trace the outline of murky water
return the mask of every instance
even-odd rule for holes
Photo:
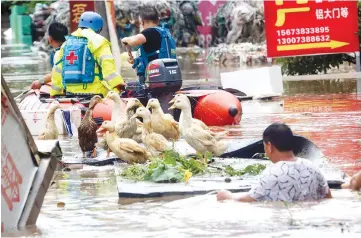
[[[318,236],[331,234],[340,237],[361,237],[361,197],[359,193],[342,190],[333,190],[334,199],[311,203],[297,203],[293,204],[275,203],[241,204],[232,202],[217,203],[212,195],[198,196],[182,200],[166,201],[158,199],[145,201],[119,200],[112,166],[99,167],[85,166],[80,170],[74,170],[70,172],[56,172],[55,183],[49,188],[36,226],[19,231],[5,233],[1,236],[74,237],[156,237],[234,237],[242,235],[242,237],[293,237]],[[355,94],[356,82],[351,80],[341,81],[288,82],[284,84],[286,96],[270,101],[242,101],[243,117],[240,125],[227,128],[233,137],[251,138],[260,137],[264,129],[271,123],[277,121],[286,122],[297,133],[310,139],[321,148],[332,164],[351,175],[361,168],[361,97]],[[2,58],[2,71],[15,95],[48,70],[47,64],[42,61],[42,57],[30,52],[20,53],[27,56],[13,56],[9,50],[2,51],[2,57],[19,57],[17,58]],[[235,67],[208,67],[198,55],[183,55],[181,63],[184,79],[210,78],[215,83],[219,83],[219,72],[231,70]],[[58,207],[57,202],[65,202],[65,207]],[[61,144],[73,143],[69,141]],[[29,61],[34,63],[28,65]]]

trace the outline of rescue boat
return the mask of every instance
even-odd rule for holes
[[[187,95],[191,100],[193,117],[202,121],[209,126],[218,126],[235,125],[239,124],[241,120],[242,110],[240,99],[244,94],[235,90],[223,90],[223,88],[211,86],[182,88],[182,79],[177,60],[169,59],[160,59],[150,62],[147,68],[147,78],[145,87],[141,87],[135,83],[129,83],[126,89],[121,95],[124,104],[126,104],[127,98],[137,97],[145,106],[150,98],[158,98],[164,112],[173,114],[175,119],[179,120],[180,111],[168,111],[169,103],[176,93],[181,93]],[[30,130],[32,135],[39,135],[45,123],[47,111],[52,101],[57,100],[63,109],[55,114],[56,123],[60,134],[76,135],[78,126],[92,96],[79,95],[63,96],[54,98],[50,98],[50,85],[45,85],[39,90],[30,90],[17,97],[17,102],[20,110]],[[105,99],[103,104],[98,104],[93,111],[93,117],[99,126],[104,120],[111,120],[111,113],[113,101]]]

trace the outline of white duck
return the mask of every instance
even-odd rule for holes
[[[216,140],[220,140],[222,136],[223,136],[227,135],[227,132],[222,132],[218,133],[212,132],[208,126],[202,121],[198,119],[194,118],[192,118],[192,124],[198,125],[201,128],[208,131],[211,135],[215,137]],[[182,98],[184,102],[188,104],[190,109],[191,107],[191,105],[188,97],[184,94],[176,94],[172,100],[168,103],[170,104],[174,103],[178,98]],[[182,137],[184,134],[181,129],[185,127],[182,124],[184,120],[184,115],[183,111],[181,111],[179,119],[179,126]]]
[[[120,96],[116,93],[112,91],[107,94],[107,98],[108,98],[114,101],[114,104],[112,110],[112,121],[115,126],[115,130],[117,134],[120,138],[127,138],[134,139],[138,142],[140,142],[138,136],[141,132],[141,128],[136,128],[142,124],[134,118],[132,118],[137,107],[143,106],[139,100],[135,98],[128,99],[124,112],[123,110]]]
[[[125,109],[123,106],[122,101],[120,97],[117,93],[113,91],[109,91],[106,97],[106,98],[110,99],[115,102],[114,103],[112,107],[112,113],[111,120],[114,124],[119,121],[124,120],[126,117]]]
[[[221,141],[217,141],[214,136],[211,135],[208,130],[203,129],[199,124],[195,123],[192,119],[192,115],[190,103],[183,97],[178,97],[173,104],[169,109],[173,109],[177,108],[182,110],[183,115],[180,122],[181,131],[183,136],[187,143],[191,146],[198,152],[202,154],[209,152],[216,156],[220,156],[222,154],[227,150],[227,146],[223,143]]]
[[[38,140],[53,140],[58,139],[58,135],[59,135],[57,127],[55,121],[55,114],[56,110],[61,108],[59,103],[57,102],[53,102],[50,106],[49,110],[48,111],[46,120],[45,124],[45,128],[43,132],[38,136]]]
[[[154,157],[156,157],[166,151],[171,150],[171,147],[167,140],[163,135],[155,133],[152,128],[151,121],[151,114],[149,110],[144,107],[139,107],[133,117],[133,118],[140,117],[143,119],[142,141],[147,149],[152,155]]]

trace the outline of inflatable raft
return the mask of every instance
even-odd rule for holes
[[[33,136],[39,135],[44,128],[48,109],[51,103],[56,100],[60,103],[62,110],[56,112],[55,117],[56,124],[60,135],[76,135],[78,126],[80,125],[81,119],[87,109],[91,97],[87,96],[49,98],[50,85],[45,85],[39,90],[30,90],[21,95],[16,98],[18,106]],[[175,112],[168,111],[169,104],[168,103],[173,97],[175,93],[182,93],[187,95],[191,101],[193,116],[202,121],[209,126],[222,126],[239,124],[241,120],[242,110],[240,100],[237,96],[229,92],[219,89],[214,89],[210,90],[209,87],[195,90],[191,88],[178,91],[171,93],[156,95],[159,100],[164,111],[168,113],[172,113],[176,120],[179,120],[180,111],[176,109]],[[105,99],[103,104],[98,104],[93,111],[93,117],[99,126],[104,120],[111,120],[111,114],[113,101]],[[127,95],[132,95],[128,90],[122,95],[123,109],[128,99]],[[150,97],[136,97],[145,105]]]

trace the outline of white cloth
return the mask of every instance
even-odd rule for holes
[[[317,200],[324,198],[328,194],[329,189],[327,181],[319,169],[308,160],[299,158],[295,161],[281,161],[267,167],[262,173],[259,180],[252,188],[249,192],[249,195],[257,201],[285,201],[290,202],[294,201]]]

